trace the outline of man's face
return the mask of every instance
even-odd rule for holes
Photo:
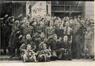
[[[31,50],[32,48],[30,44],[27,45],[27,50]]]
[[[14,18],[13,17],[11,21],[14,22]]]
[[[38,23],[34,21],[32,25],[34,25],[34,26]]]
[[[45,43],[43,41],[43,48],[44,50],[48,48],[47,47]]]
[[[5,17],[8,17],[8,14],[6,14]]]
[[[69,22],[67,22],[65,23],[66,27],[69,27]]]
[[[63,41],[66,42],[68,41],[68,36],[64,36]]]
[[[26,39],[31,39],[31,35],[29,34],[27,34],[26,37]]]

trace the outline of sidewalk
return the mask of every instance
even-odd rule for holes
[[[10,60],[9,56],[0,56],[0,63],[23,63],[23,61],[18,59],[18,57],[14,57],[11,59]],[[71,62],[69,63],[74,62],[95,62],[95,61],[92,60],[94,59],[74,59],[70,60],[59,60],[47,62],[42,62],[45,63],[51,63],[54,62],[52,63],[61,62]],[[38,63],[43,63],[41,62],[36,62]],[[35,63],[35,62],[31,62],[34,63]],[[31,63],[30,61],[29,63]]]
[[[71,61],[64,61],[66,60],[61,61],[57,60],[57,61],[43,62],[29,62],[17,61],[19,60],[15,61],[17,60],[13,61],[0,61],[0,66],[95,66],[95,61],[83,60],[77,60],[75,59]]]

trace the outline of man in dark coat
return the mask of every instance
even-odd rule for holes
[[[2,38],[1,42],[2,40],[1,44],[2,42],[1,47],[2,47],[4,52],[2,53],[5,54],[6,54],[6,50],[8,47],[8,42],[9,36],[9,32],[8,19],[8,15],[5,15],[3,19],[2,25],[1,28],[1,38]]]
[[[51,59],[53,60],[57,59],[56,50],[56,45],[57,35],[56,34],[52,34],[54,35],[49,36],[47,40],[47,47],[51,49],[51,56],[52,54]]]
[[[18,32],[17,34],[19,21],[17,19],[12,26],[12,30],[11,35],[9,41],[9,45],[8,46],[11,57],[10,58],[14,57],[15,55],[15,50],[17,46],[18,42],[18,34],[17,36]]]

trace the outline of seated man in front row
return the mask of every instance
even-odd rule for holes
[[[24,45],[26,44],[22,44],[20,48],[21,53],[21,57],[25,63],[27,61],[32,61],[36,62],[36,54],[32,49],[30,44]]]
[[[41,42],[39,46],[39,51],[37,52],[38,54],[38,60],[41,61],[50,61],[51,53],[50,52],[51,50],[49,48],[48,50],[45,42]]]

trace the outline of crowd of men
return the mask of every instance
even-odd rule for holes
[[[92,48],[94,43],[93,42],[94,27],[94,23],[93,19],[87,19],[80,16],[72,17],[66,17],[62,18],[53,16],[52,17],[50,16],[40,17],[42,16],[32,17],[32,18],[29,16],[24,17],[20,16],[16,18],[17,17],[12,16],[8,16],[7,13],[1,20],[0,18],[1,28],[1,48],[3,48],[3,54],[5,54],[7,53],[6,49],[8,49],[8,52],[10,56],[10,58],[14,58],[12,57],[17,56],[21,58],[24,62],[27,61],[35,61],[33,62],[42,61],[48,61],[56,59],[67,59],[71,60],[73,56],[74,57],[77,56],[79,58],[83,56],[86,57],[84,56],[88,57],[93,56],[93,49],[90,48]]]

